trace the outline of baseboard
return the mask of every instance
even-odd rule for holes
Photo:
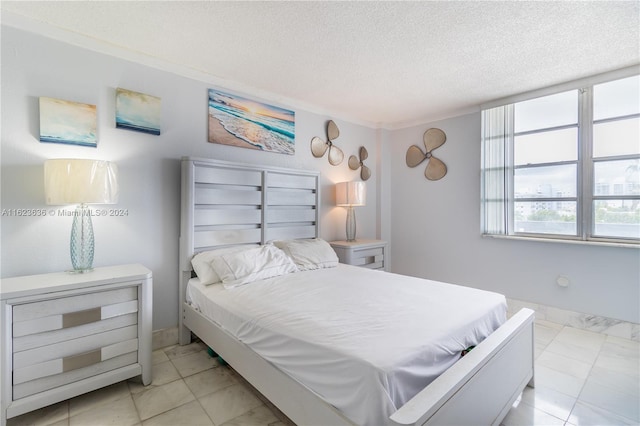
[[[152,349],[154,350],[178,344],[178,327],[172,327],[158,330],[154,330],[152,334]]]
[[[536,319],[544,320],[559,324],[581,329],[636,341],[640,341],[640,324],[605,317],[566,310],[539,304],[507,298],[508,310],[508,315],[510,316],[522,308],[529,308],[534,310],[536,314]]]

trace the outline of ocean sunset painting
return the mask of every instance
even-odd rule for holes
[[[63,100],[45,97],[39,97],[40,121],[40,142],[70,144],[93,147],[97,147],[97,114],[95,105],[85,104]]]
[[[295,113],[292,111],[216,90],[209,89],[208,103],[209,117],[209,129],[208,138],[209,142],[292,155],[295,153]]]
[[[160,135],[161,103],[161,98],[124,89],[116,88],[116,128],[132,130],[155,135]]]

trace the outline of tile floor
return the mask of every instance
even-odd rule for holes
[[[201,343],[193,343],[187,346],[174,346],[155,351],[153,355],[153,383],[146,387],[136,380],[125,381],[9,420],[7,425],[115,425],[119,426],[136,425],[213,425],[218,426],[263,425],[276,426],[293,425],[290,421],[230,368],[221,366],[207,354],[206,346]],[[633,341],[567,327],[544,321],[536,321],[536,389],[527,388],[503,421],[503,426],[520,425],[640,425],[640,343]]]

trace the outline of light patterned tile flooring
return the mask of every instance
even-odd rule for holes
[[[229,367],[219,365],[217,361],[209,357],[204,344],[198,342],[185,346],[175,346],[153,351],[153,383],[146,387],[134,379],[116,384],[9,420],[8,426],[23,425],[112,425],[123,426],[143,425],[288,426],[294,424]],[[549,322],[536,320],[536,387],[526,389],[503,421],[503,426],[522,425],[561,425],[572,426],[595,425],[640,425],[640,343],[633,341],[563,326]]]

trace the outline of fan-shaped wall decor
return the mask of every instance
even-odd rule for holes
[[[445,176],[447,172],[447,167],[441,160],[433,156],[432,151],[444,144],[446,141],[446,135],[441,129],[431,128],[424,133],[423,140],[426,151],[426,153],[422,152],[421,148],[415,145],[410,146],[406,154],[406,163],[408,167],[416,167],[426,159],[430,159],[424,173],[426,178],[430,180],[438,180]]]
[[[366,166],[362,163],[368,158],[368,152],[365,147],[360,147],[359,154],[359,160],[355,155],[351,155],[348,161],[349,169],[356,170],[361,167],[361,178],[364,182],[369,179],[371,175],[371,170]]]
[[[311,150],[314,157],[321,158],[328,150],[328,160],[331,165],[336,166],[342,163],[344,158],[344,154],[342,150],[333,144],[333,141],[339,137],[339,130],[336,124],[331,119],[327,124],[327,142],[318,137],[313,137],[311,141]]]

